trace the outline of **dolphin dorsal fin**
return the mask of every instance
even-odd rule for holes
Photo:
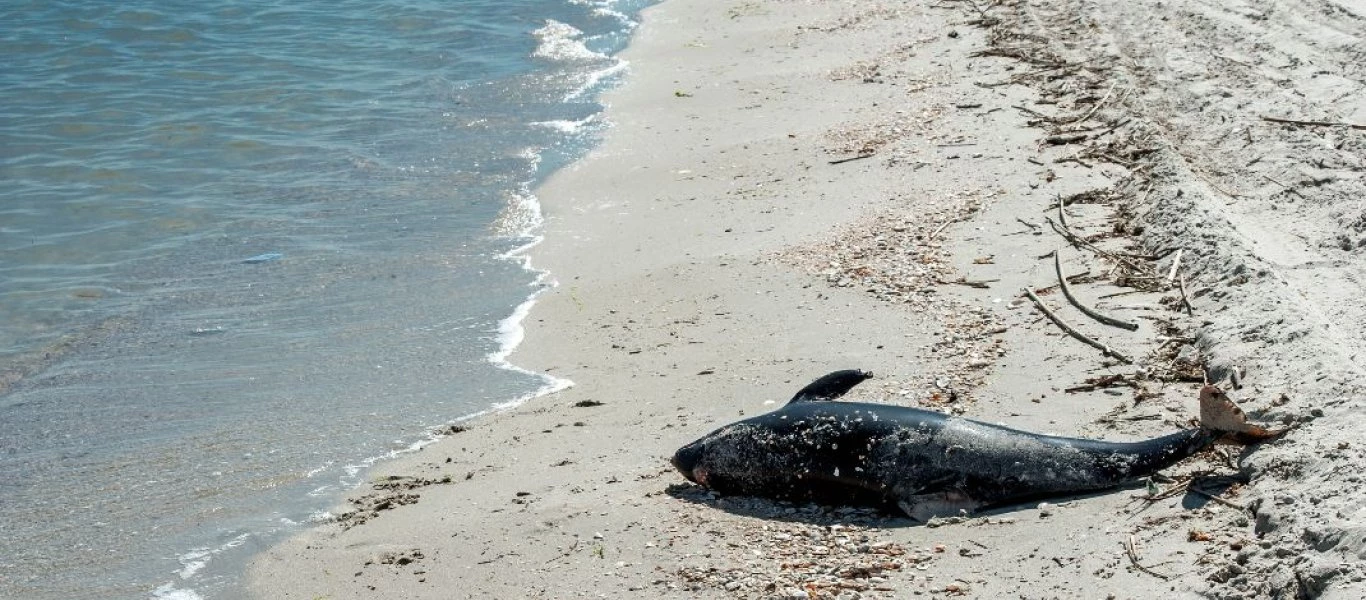
[[[801,402],[826,401],[839,398],[861,382],[874,376],[870,372],[854,369],[836,371],[821,377],[804,387],[790,400],[789,404]]]

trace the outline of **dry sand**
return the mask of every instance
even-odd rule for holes
[[[473,422],[469,429],[376,470],[374,485],[357,491],[337,522],[316,527],[263,554],[250,568],[250,590],[260,598],[777,597],[1361,597],[1366,596],[1365,430],[1366,240],[1366,6],[1344,1],[933,2],[668,0],[650,10],[629,52],[630,81],[608,97],[613,128],[602,146],[543,186],[547,240],[533,256],[560,284],[533,309],[516,363],[573,380],[576,387]],[[1170,433],[1194,416],[1201,373],[1242,386],[1231,393],[1259,420],[1297,426],[1285,439],[1250,449],[1222,448],[1188,461],[1154,485],[1022,507],[929,526],[871,511],[719,497],[687,484],[667,464],[673,449],[723,424],[772,409],[808,381],[831,370],[853,366],[879,374],[855,392],[856,399],[934,408],[1037,431],[1120,440]],[[1059,249],[1074,292],[1086,303],[1140,326],[1133,332],[1093,322],[1060,297],[1050,252]],[[1134,361],[1128,365],[1064,335],[1019,293],[1027,285],[1072,325]]]

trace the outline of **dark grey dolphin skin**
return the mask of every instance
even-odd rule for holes
[[[831,504],[894,504],[921,522],[936,516],[954,516],[981,508],[1120,486],[1174,464],[1212,445],[1222,434],[1198,427],[1139,442],[1121,443],[1043,435],[909,407],[833,401],[872,375],[859,369],[833,372],[804,387],[784,408],[722,427],[677,451],[671,462],[688,480],[727,495],[747,495]]]

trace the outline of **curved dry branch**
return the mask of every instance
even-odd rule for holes
[[[1054,253],[1056,271],[1060,287],[1066,299],[1083,313],[1099,322],[1131,331],[1136,331],[1139,326],[1135,323],[1129,322],[1102,314],[1081,303],[1072,293],[1061,265],[1060,249],[1056,249]]]
[[[1126,364],[1132,364],[1132,360],[1120,353],[1074,329],[1047,307],[1029,287],[1024,287],[1024,291],[1033,302],[1046,316],[1067,333],[1076,339],[1085,343],[1099,350],[1104,354],[1112,357]]]

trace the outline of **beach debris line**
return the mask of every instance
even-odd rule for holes
[[[1001,318],[989,308],[935,292],[935,286],[956,285],[984,288],[993,283],[992,279],[970,279],[957,272],[949,260],[950,250],[941,235],[950,225],[968,220],[1004,190],[977,189],[929,197],[917,196],[890,199],[894,207],[867,216],[841,228],[827,240],[813,244],[788,248],[774,255],[778,260],[795,265],[822,278],[826,284],[839,288],[851,288],[915,312],[933,315],[944,326],[936,341],[923,349],[927,368],[913,376],[917,381],[900,382],[900,389],[955,389],[962,400],[988,374],[995,359],[1007,351],[1003,341],[992,336],[1003,331]],[[957,403],[950,409],[962,410]]]
[[[654,582],[672,589],[695,593],[711,589],[746,598],[895,598],[895,581],[906,573],[929,569],[931,562],[945,555],[943,544],[918,548],[877,539],[888,522],[869,509],[800,505],[741,497],[717,499],[709,493],[704,504],[719,504],[731,511],[793,520],[789,522],[747,521],[737,527],[717,528],[705,554],[684,556],[683,565],[672,573],[673,577]],[[687,509],[682,519],[710,522],[711,518],[701,514],[702,504]]]
[[[415,491],[431,485],[451,484],[455,481],[451,475],[445,475],[439,478],[428,478],[408,476],[390,475],[373,481],[371,486],[374,492],[349,499],[353,508],[335,516],[334,521],[341,526],[342,530],[348,530],[361,525],[378,516],[382,512],[406,505],[418,503],[420,495]]]
[[[441,426],[432,433],[437,436],[446,436],[453,435],[467,431],[471,428],[462,424],[454,423]]]

